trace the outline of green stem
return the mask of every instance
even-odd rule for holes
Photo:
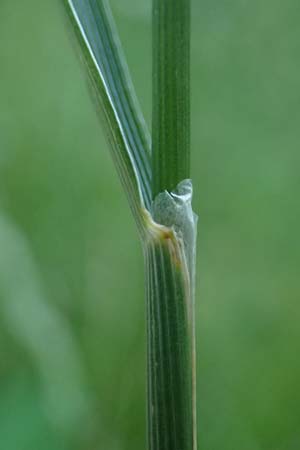
[[[152,128],[152,146],[153,152],[152,169],[152,193],[153,199],[160,192],[165,190],[172,191],[179,182],[190,177],[190,75],[189,71],[190,49],[190,0],[153,0],[153,105]]]
[[[193,291],[195,260],[196,220],[191,208],[192,185],[187,180],[190,176],[190,89],[189,76],[190,30],[190,0],[153,0],[153,105],[152,128],[152,216],[157,233],[152,233],[146,247],[147,274],[148,374],[148,430],[149,450],[196,450],[195,377],[194,309]]]

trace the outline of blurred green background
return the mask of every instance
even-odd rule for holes
[[[133,220],[117,177],[88,92],[85,76],[78,61],[59,0],[15,2],[0,0],[0,448],[4,450],[145,450],[145,317],[142,255]],[[192,65],[192,131],[194,208],[199,215],[196,315],[197,321],[198,416],[199,450],[300,450],[300,239],[300,151],[300,58],[299,4],[294,0],[193,0]],[[150,0],[111,0],[112,5],[138,94],[149,124],[151,113],[151,47]]]

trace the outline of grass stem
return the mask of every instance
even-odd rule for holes
[[[153,199],[159,193],[165,190],[172,191],[179,182],[190,177],[190,57],[190,0],[153,0],[153,25],[152,29],[153,51],[153,88],[152,137],[152,193]]]

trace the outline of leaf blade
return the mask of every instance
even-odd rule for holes
[[[151,196],[150,138],[139,106],[137,101],[113,20],[108,3],[104,1],[90,0],[63,0],[66,6],[73,23],[80,45],[84,59],[88,67],[93,86],[105,117],[107,133],[112,144],[112,151],[119,175],[124,186],[136,219],[140,205],[150,208]]]

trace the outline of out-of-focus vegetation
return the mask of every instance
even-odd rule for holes
[[[1,0],[0,11],[0,446],[7,450],[137,450],[145,447],[145,337],[142,257],[133,222],[112,164],[104,138],[87,91],[83,73],[74,54],[60,3],[48,0],[19,2]],[[198,401],[199,447],[204,450],[300,450],[300,362],[299,353],[300,331],[300,239],[300,176],[299,127],[300,105],[299,14],[296,0],[195,1],[193,5],[192,65],[192,107],[194,208],[199,214],[197,314],[198,358]],[[135,83],[146,117],[150,118],[150,0],[112,0],[112,4]]]

